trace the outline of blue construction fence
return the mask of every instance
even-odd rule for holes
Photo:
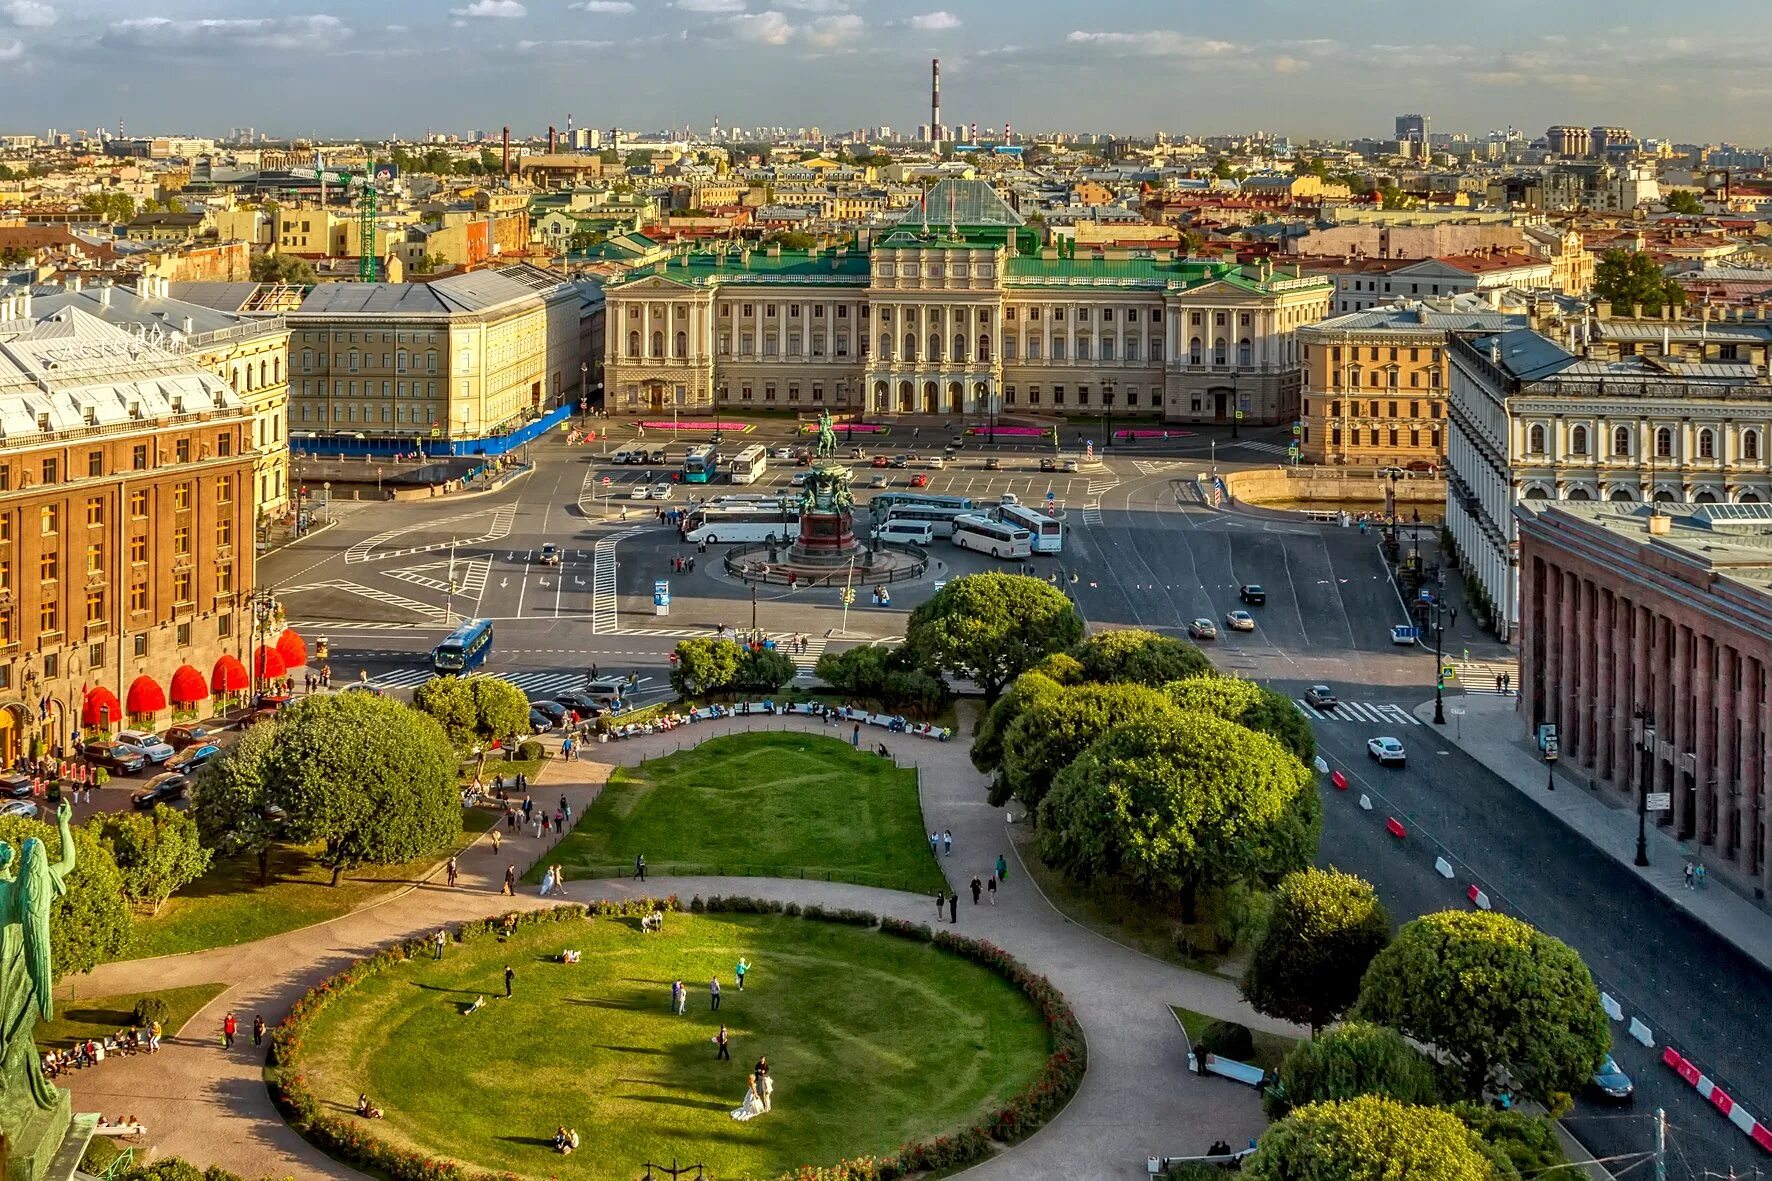
[[[557,428],[571,416],[575,407],[569,405],[558,407],[505,434],[469,439],[446,440],[436,439],[420,440],[346,436],[291,437],[292,451],[318,458],[343,456],[347,458],[375,457],[386,458],[409,454],[418,448],[428,457],[501,457]]]

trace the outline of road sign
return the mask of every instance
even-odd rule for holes
[[[1235,413],[1235,419],[1239,421],[1243,420],[1245,416],[1243,411],[1239,409]]]
[[[608,475],[605,475],[601,477],[600,483],[606,487],[612,485],[612,477]]]
[[[1661,792],[1647,794],[1646,810],[1650,812],[1663,812],[1671,810],[1671,793]]]
[[[669,581],[661,579],[655,581],[654,601],[655,605],[655,614],[662,616],[668,615],[671,599]]]
[[[1045,499],[1049,502],[1055,501],[1055,491],[1048,489],[1045,495]]]

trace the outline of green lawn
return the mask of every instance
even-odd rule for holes
[[[37,1024],[34,1039],[40,1048],[65,1047],[90,1037],[101,1037],[133,1024],[133,1012],[137,1002],[147,997],[157,997],[165,1002],[170,1013],[162,1025],[165,1036],[171,1037],[202,1008],[228,986],[221,983],[210,983],[144,993],[92,998],[68,997],[65,982],[55,1000],[56,1020]]]
[[[366,866],[346,873],[338,886],[330,886],[331,870],[317,862],[315,849],[279,849],[272,859],[270,884],[260,885],[256,857],[217,859],[205,875],[167,901],[157,916],[136,918],[131,946],[125,958],[145,958],[250,942],[338,917],[425,878],[441,858],[430,858],[395,866]],[[464,809],[462,847],[491,826],[497,814],[488,809]]]
[[[928,845],[918,797],[916,775],[870,753],[853,750],[845,738],[768,731],[722,737],[633,768],[617,768],[596,803],[546,860],[564,865],[569,879],[628,874],[637,853],[645,856],[650,873],[826,878],[930,893],[948,888]],[[538,881],[544,866],[531,869],[527,880]]]
[[[718,1177],[770,1177],[801,1164],[890,1151],[911,1137],[927,1137],[980,1117],[1037,1074],[1049,1049],[1046,1031],[1028,1001],[992,972],[923,944],[847,926],[773,915],[668,916],[662,936],[640,935],[636,919],[525,927],[507,944],[488,939],[449,948],[440,963],[423,957],[371,978],[318,1017],[305,1039],[301,1070],[321,1102],[347,1113],[364,1090],[387,1116],[367,1130],[411,1147],[471,1162],[476,1168],[535,1177],[632,1181],[646,1161],[703,1162]],[[743,1098],[746,1075],[759,1056],[768,1056],[776,1086],[773,1112],[743,1124],[728,1118]],[[551,1152],[551,1133],[562,1123],[580,1131],[582,1150],[567,1159]],[[687,1014],[669,1013],[669,983],[677,976],[691,989]],[[721,1019],[731,1031],[731,1061],[717,1061],[711,1040]],[[741,954],[754,966],[743,994],[733,986],[731,967]],[[725,989],[721,1011],[710,1015],[706,981],[717,973]],[[515,1000],[502,1000],[501,971],[507,962],[517,971]],[[584,953],[577,966],[552,961],[567,946]],[[475,1015],[461,1012],[479,994],[488,1001]]]
[[[1297,1039],[1251,1029],[1254,1052],[1248,1063],[1269,1071],[1276,1070],[1280,1062],[1297,1043]],[[1207,1026],[1217,1019],[1195,1011],[1177,1006],[1169,1006],[1184,1028],[1191,1042],[1198,1042]]]

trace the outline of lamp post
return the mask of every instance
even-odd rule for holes
[[[1232,374],[1231,407],[1233,417],[1232,430],[1232,439],[1239,439],[1240,418],[1241,420],[1240,401],[1238,390],[1238,375],[1234,370]]]
[[[581,422],[588,413],[588,363],[581,362],[580,368],[581,374],[581,385],[580,414]]]
[[[1458,609],[1446,606],[1436,598],[1433,602],[1435,641],[1435,651],[1436,663],[1435,667],[1436,683],[1434,724],[1442,726],[1446,724],[1443,700],[1444,666],[1443,657],[1443,634],[1448,622],[1455,624]]]
[[[253,591],[247,599],[253,622],[252,636],[256,646],[249,653],[249,688],[255,700],[263,691],[264,674],[261,670],[261,653],[264,647],[264,638],[271,623],[281,615],[281,609],[271,589],[260,588]]]
[[[1421,573],[1420,552],[1420,535],[1419,528],[1421,519],[1419,509],[1412,510],[1412,536],[1414,556],[1414,567],[1419,578]]]
[[[1638,800],[1638,826],[1634,862],[1637,867],[1649,867],[1646,840],[1646,820],[1648,808],[1648,798],[1653,770],[1653,758],[1655,738],[1654,719],[1652,711],[1640,706],[1634,713],[1638,724],[1640,761]]]
[[[1103,399],[1103,451],[1109,449],[1112,444],[1112,429],[1111,424],[1112,402],[1115,389],[1115,384],[1111,379],[1104,382],[1102,391]]]

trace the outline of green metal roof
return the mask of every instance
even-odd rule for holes
[[[739,250],[719,252],[696,252],[634,270],[609,286],[624,285],[655,276],[691,286],[702,286],[726,283],[772,283],[851,286],[866,285],[870,278],[869,260],[865,253],[850,252],[840,255],[827,252],[815,256],[799,251],[784,251],[775,257],[761,251],[751,251],[747,260]]]

